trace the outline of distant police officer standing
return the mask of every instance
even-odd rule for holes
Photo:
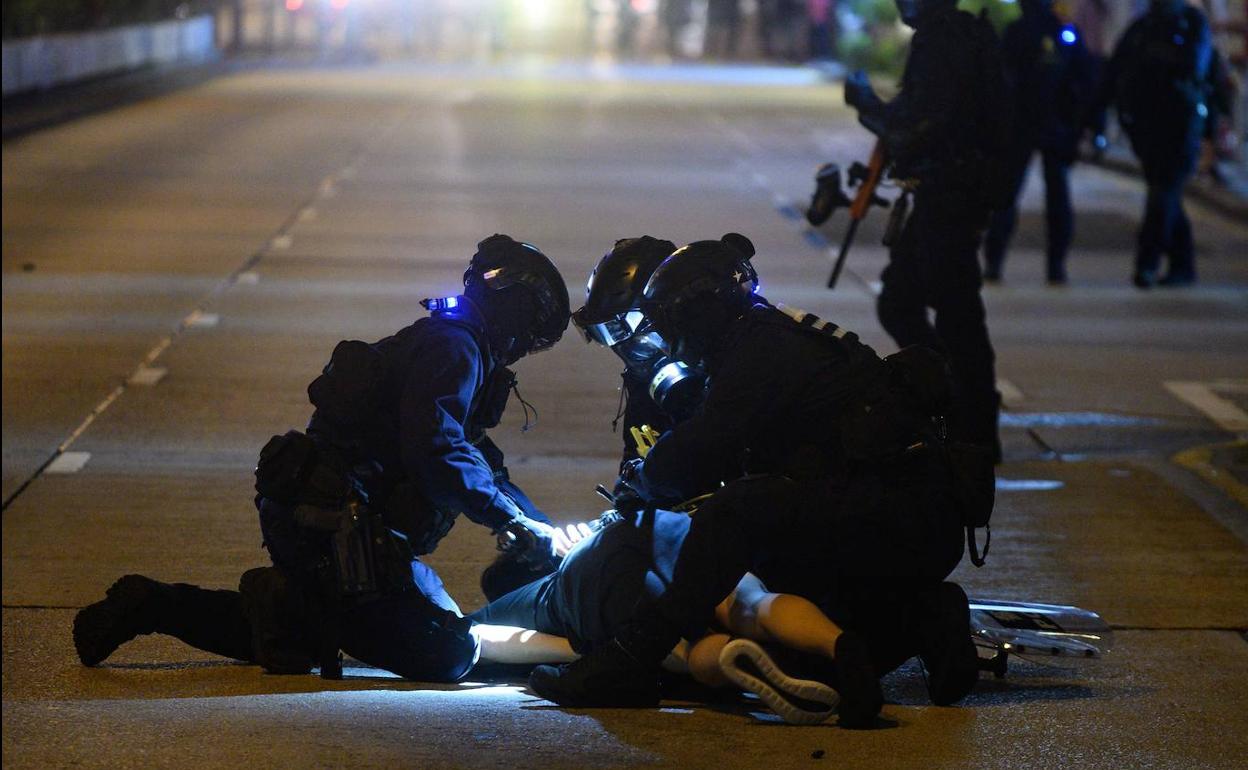
[[[569,320],[567,287],[553,264],[536,248],[501,234],[482,240],[465,273],[463,295],[424,301],[433,314],[375,343],[339,342],[323,372],[307,389],[315,409],[306,431],[276,436],[264,447],[256,472],[261,531],[275,566],[245,572],[238,592],[205,590],[185,584],[169,585],[132,574],[116,581],[105,600],[84,609],[74,620],[74,642],[83,664],[94,665],[139,633],[165,633],[212,652],[259,663],[274,672],[305,673],[319,662],[323,675],[333,675],[339,648],[360,660],[415,680],[455,681],[476,661],[477,644],[435,572],[415,557],[432,552],[460,514],[489,528],[536,563],[549,562],[568,542],[509,480],[501,453],[484,432],[498,423],[516,377],[505,367],[558,341]]]
[[[758,278],[749,260],[754,248],[742,236],[684,246],[661,264],[646,285],[643,308],[677,360],[704,363],[710,381],[703,404],[695,414],[663,435],[628,480],[647,506],[664,507],[712,491],[693,516],[665,592],[609,643],[569,666],[536,668],[529,684],[541,696],[573,707],[656,703],[658,664],[681,636],[694,640],[706,629],[714,608],[749,570],[763,579],[769,590],[799,594],[819,603],[835,621],[843,617],[848,597],[871,597],[913,646],[885,664],[883,671],[918,652],[928,666],[934,702],[951,704],[967,694],[977,675],[966,596],[958,586],[941,582],[962,558],[963,509],[951,482],[934,421],[940,391],[917,383],[946,383],[938,357],[915,350],[888,365],[852,333],[801,311],[777,309],[757,295]],[[867,649],[842,649],[836,650],[843,698],[841,724],[861,726],[874,719],[881,701]],[[992,465],[981,451],[989,482]],[[849,634],[846,645],[863,644]]]
[[[874,93],[864,74],[856,73],[845,80],[845,100],[859,111],[861,123],[880,138],[893,165],[893,177],[917,180],[914,207],[883,273],[877,309],[882,324],[900,347],[921,344],[945,352],[950,359],[958,391],[952,429],[954,436],[999,450],[997,427],[999,396],[995,388],[994,353],[989,338],[980,291],[982,283],[977,251],[990,208],[1003,203],[1005,183],[1000,168],[1009,133],[1008,106],[998,41],[988,22],[956,9],[956,0],[896,0],[903,21],[915,29],[898,96],[886,103]],[[927,318],[928,307],[935,311],[935,327]]]
[[[1067,279],[1065,263],[1073,233],[1074,219],[1071,206],[1068,173],[1070,165],[1074,162],[1088,107],[1094,96],[1094,63],[1076,27],[1062,22],[1052,10],[1052,0],[1021,0],[1022,17],[1006,27],[1003,42],[1003,52],[1014,105],[1015,130],[1009,155],[1010,205],[994,213],[985,241],[985,279],[1001,280],[1007,248],[1017,222],[1018,201],[1033,153],[1041,153],[1044,180],[1047,245],[1046,277],[1049,285],[1063,285]]]
[[[1213,86],[1210,80],[1212,50],[1210,30],[1203,12],[1181,0],[1152,0],[1148,11],[1130,25],[1116,46],[1104,73],[1101,103],[1116,106],[1119,121],[1140,161],[1148,188],[1143,221],[1139,230],[1133,283],[1144,290],[1158,284],[1174,286],[1194,283],[1196,275],[1192,229],[1182,204],[1182,188],[1195,166],[1209,113],[1208,98]],[[1159,279],[1157,275],[1162,253],[1169,257],[1169,271]]]

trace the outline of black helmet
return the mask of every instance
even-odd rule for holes
[[[757,274],[749,260],[755,253],[753,245],[746,236],[730,232],[717,241],[708,240],[691,243],[677,250],[656,269],[644,289],[642,307],[647,318],[670,344],[672,357],[690,364],[697,364],[708,354],[715,352],[730,322],[741,316],[755,303],[759,285]]]
[[[588,340],[612,348],[637,333],[643,320],[640,307],[643,290],[652,273],[676,248],[672,242],[645,236],[618,240],[611,251],[603,256],[588,279],[586,304],[573,314],[573,321]]]
[[[927,15],[944,6],[952,7],[957,4],[957,0],[895,0],[899,15],[903,23],[913,28],[923,20]]]
[[[569,297],[565,282],[554,264],[533,245],[517,241],[506,235],[496,234],[480,242],[464,276],[465,296],[479,303],[494,328],[491,332],[502,358],[511,362],[528,353],[548,349],[560,339],[569,322]]]

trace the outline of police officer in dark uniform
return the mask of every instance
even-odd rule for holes
[[[1011,185],[1010,206],[994,212],[985,240],[985,280],[1000,281],[1009,241],[1017,224],[1018,202],[1033,153],[1040,152],[1043,166],[1047,244],[1046,274],[1049,285],[1064,285],[1067,279],[1065,263],[1073,233],[1074,220],[1071,206],[1068,173],[1076,155],[1089,104],[1094,96],[1094,64],[1075,25],[1063,23],[1052,10],[1052,0],[1021,0],[1022,16],[1005,29],[1002,47],[1014,105],[1015,131],[1008,158]]]
[[[997,178],[1009,133],[1008,106],[998,43],[989,23],[957,9],[955,0],[896,0],[903,21],[915,29],[898,96],[886,103],[874,93],[864,74],[856,73],[845,80],[845,101],[859,111],[860,123],[881,138],[893,166],[893,177],[917,180],[913,210],[884,269],[877,309],[882,324],[899,346],[924,345],[945,353],[950,360],[958,390],[951,431],[957,438],[991,447],[1000,455],[997,423],[1000,399],[995,387],[994,354],[987,330],[977,252],[990,207],[1003,201],[1005,181]],[[928,321],[928,308],[934,309],[935,325]]]
[[[460,514],[498,534],[501,542],[544,565],[566,550],[568,541],[508,478],[501,453],[484,432],[498,423],[516,377],[505,367],[558,341],[569,321],[567,288],[554,265],[536,248],[501,234],[482,240],[465,274],[463,295],[424,301],[433,314],[375,343],[341,342],[308,392],[315,409],[305,433],[294,431],[272,439],[262,452],[256,475],[261,529],[275,567],[245,572],[238,592],[206,590],[183,584],[169,585],[135,575],[125,576],[109,589],[107,599],[82,610],[74,620],[74,642],[83,664],[96,665],[126,641],[145,633],[170,633],[197,647],[238,659],[258,662],[273,672],[305,673],[319,662],[324,676],[340,649],[362,661],[417,680],[454,681],[474,663],[478,649],[465,620],[433,571],[416,557],[433,551]]]
[[[679,250],[658,267],[645,288],[643,307],[677,360],[704,363],[710,382],[702,408],[663,436],[627,479],[647,505],[661,507],[714,491],[694,514],[665,591],[607,644],[569,666],[536,668],[529,684],[541,696],[571,706],[647,705],[657,702],[657,665],[681,636],[695,640],[707,626],[714,609],[747,571],[758,575],[771,590],[813,599],[838,623],[866,600],[891,609],[894,633],[877,635],[913,643],[891,667],[917,652],[926,662],[933,701],[951,704],[967,694],[977,676],[966,595],[956,585],[942,582],[962,557],[962,515],[940,446],[932,388],[917,387],[923,368],[886,364],[852,333],[808,314],[775,308],[757,295],[757,276],[745,253],[724,240],[695,242]],[[860,725],[873,721],[881,702],[876,682],[873,692],[842,693],[841,724]],[[861,661],[864,656],[837,649],[837,659]],[[845,675],[838,686],[862,679]]]
[[[1194,283],[1196,274],[1191,226],[1182,204],[1182,187],[1195,168],[1206,121],[1209,115],[1211,32],[1203,12],[1181,0],[1152,0],[1148,11],[1130,25],[1116,46],[1106,68],[1100,102],[1116,106],[1119,121],[1139,159],[1148,188],[1143,221],[1139,230],[1133,283],[1145,290],[1155,285],[1179,286]],[[1161,254],[1169,256],[1169,271],[1158,279]]]
[[[621,393],[624,449],[622,463],[640,457],[633,430],[648,426],[659,435],[691,415],[701,401],[705,387],[705,373],[667,355],[661,338],[646,319],[641,309],[642,292],[652,273],[676,248],[672,242],[647,236],[618,240],[612,250],[602,257],[590,276],[585,304],[573,314],[572,320],[588,341],[606,346],[625,363]]]

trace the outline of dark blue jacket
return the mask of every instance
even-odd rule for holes
[[[1008,78],[1014,99],[1014,116],[1018,140],[1027,146],[1067,153],[1073,158],[1095,87],[1093,64],[1082,37],[1073,25],[1064,25],[1052,10],[1024,4],[1024,15],[1008,26],[1003,35],[1003,52]]]
[[[371,345],[382,361],[380,378],[368,413],[345,424],[329,417],[325,409],[318,408],[309,422],[308,434],[350,451],[355,461],[366,460],[379,464],[386,489],[410,480],[441,514],[453,516],[462,513],[475,522],[496,529],[521,512],[516,503],[502,488],[509,488],[502,453],[484,433],[499,422],[513,376],[491,358],[483,319],[472,303],[465,301],[456,309],[427,317]]]

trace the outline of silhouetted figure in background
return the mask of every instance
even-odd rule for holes
[[[1093,66],[1077,28],[1062,22],[1052,10],[1052,0],[1022,0],[1022,16],[1005,29],[1002,48],[1014,104],[1015,130],[1007,161],[1011,183],[1010,205],[993,214],[985,242],[985,280],[1000,281],[1006,252],[1018,220],[1018,197],[1021,193],[1033,153],[1041,153],[1044,174],[1047,247],[1046,278],[1050,285],[1066,284],[1065,261],[1073,233],[1073,213],[1071,208],[1068,171],[1075,159],[1086,110],[1094,95]]]
[[[739,0],[708,0],[704,52],[708,58],[730,59],[736,56],[741,20]]]
[[[875,94],[863,72],[852,74],[845,82],[846,103],[858,110],[860,122],[879,137],[893,166],[893,177],[917,180],[912,212],[890,254],[876,308],[882,325],[900,347],[923,345],[945,352],[953,369],[958,391],[949,432],[958,439],[990,448],[999,459],[998,418],[1000,398],[995,386],[995,357],[987,329],[978,252],[988,213],[1007,197],[1001,169],[1010,134],[1009,106],[999,42],[987,21],[957,9],[955,0],[896,0],[903,21],[915,29],[898,96],[886,103]]]
[[[1196,277],[1191,226],[1182,205],[1182,188],[1197,162],[1208,113],[1209,76],[1212,53],[1210,29],[1203,13],[1179,0],[1153,0],[1148,11],[1127,28],[1108,62],[1099,104],[1116,106],[1119,121],[1141,163],[1148,190],[1143,221],[1139,231],[1133,283],[1144,290],[1158,283],[1171,286],[1192,284]],[[1168,273],[1159,279],[1157,274],[1163,252],[1169,259]]]

